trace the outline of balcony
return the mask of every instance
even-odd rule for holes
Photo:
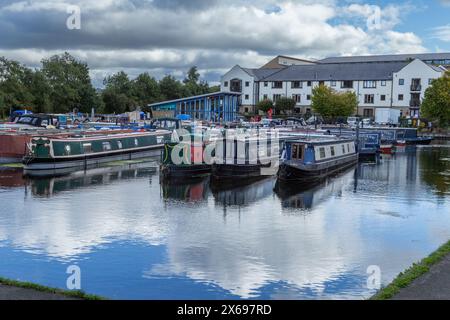
[[[412,99],[409,104],[411,108],[412,107],[419,108],[421,104],[421,101],[416,99]]]
[[[420,92],[422,90],[422,86],[419,84],[415,84],[411,85],[411,91],[414,92]]]

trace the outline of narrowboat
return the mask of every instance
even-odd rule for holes
[[[237,179],[255,179],[263,177],[272,176],[276,174],[280,158],[280,144],[279,139],[262,138],[257,136],[231,140],[220,140],[216,141],[216,155],[214,163],[212,167],[212,178],[222,183],[229,181],[234,181]]]
[[[153,132],[139,132],[115,134],[99,136],[76,136],[64,138],[43,136],[37,137],[33,137],[28,145],[28,150],[27,154],[23,159],[25,172],[35,170],[48,170],[85,167],[113,161],[128,160],[159,155],[166,141],[170,141],[172,132],[164,130],[158,130]]]
[[[280,167],[278,173],[278,179],[283,182],[293,182],[297,181],[304,182],[314,182],[355,165],[358,161],[358,155],[354,139],[343,139],[323,138],[325,139],[303,140],[296,140],[286,141],[283,151]]]
[[[163,180],[172,179],[194,179],[203,178],[210,175],[211,171],[211,163],[205,163],[204,154],[207,143],[205,142],[191,142],[173,142],[165,143],[160,166],[160,173]]]

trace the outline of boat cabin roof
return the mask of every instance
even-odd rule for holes
[[[291,139],[286,141],[285,143],[290,144],[298,143],[301,144],[323,145],[328,145],[344,143],[353,142],[356,140],[352,139],[337,139],[339,138],[333,139],[329,137],[327,137],[323,139],[316,139],[318,138],[310,139]]]

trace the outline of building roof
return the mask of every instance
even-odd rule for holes
[[[294,64],[313,64],[317,62],[309,60],[282,55],[278,55],[267,63],[260,68],[263,69],[275,69],[284,68],[288,67],[288,65],[282,64],[280,64],[280,59],[284,58],[289,60],[299,62]]]
[[[173,100],[169,100],[155,103],[147,105],[149,107],[153,107],[165,105],[170,104],[174,104],[182,102],[187,102],[204,98],[211,98],[223,96],[240,96],[241,94],[242,93],[224,92],[213,92],[215,93],[210,93],[196,96],[192,96]]]
[[[353,63],[376,62],[381,62],[408,61],[418,59],[425,61],[429,61],[450,60],[450,53],[427,53],[423,54],[408,54],[386,55],[357,56],[334,57],[330,57],[317,61],[320,63]]]
[[[257,69],[245,68],[241,68],[250,75],[255,78],[256,81],[258,81],[273,74],[283,69],[279,68],[275,69]]]
[[[328,64],[306,65],[294,65],[277,72],[263,79],[265,81],[326,81],[333,80],[340,81],[351,80],[355,81],[372,80],[388,80],[392,79],[394,73],[398,72],[411,62],[383,62],[381,63],[344,63]]]

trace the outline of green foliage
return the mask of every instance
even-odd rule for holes
[[[260,101],[257,105],[257,110],[263,111],[263,112],[267,113],[269,110],[274,108],[273,102],[271,100],[267,99]]]
[[[275,108],[278,112],[286,114],[288,113],[292,113],[293,112],[296,105],[296,101],[291,98],[283,97],[276,101]]]
[[[351,92],[347,92],[339,93],[328,87],[323,85],[317,87],[312,90],[312,109],[323,117],[330,119],[335,119],[339,117],[347,117],[353,115],[356,110],[358,106],[358,99],[355,93]]]
[[[132,80],[125,72],[121,71],[104,79],[104,90],[98,92],[92,85],[87,64],[78,60],[66,52],[60,55],[56,55],[42,61],[42,68],[38,70],[32,70],[15,61],[0,57],[0,116],[6,117],[10,110],[22,109],[26,108],[37,113],[66,113],[74,110],[86,113],[90,113],[93,107],[99,112],[119,114],[128,111],[133,111],[138,107],[144,108],[149,104],[165,100],[171,100],[189,96],[216,92],[220,90],[220,86],[210,87],[207,82],[201,80],[197,67],[193,67],[188,71],[185,80],[181,82],[169,74],[159,81],[147,73],[142,73]]]
[[[431,86],[427,89],[425,93],[425,97],[421,109],[422,115],[426,118],[434,121],[438,121],[440,126],[444,128],[448,127],[450,124],[450,72],[447,72],[445,77],[440,78],[433,81]]]
[[[93,104],[97,101],[94,97],[96,93],[92,85],[89,73],[89,69],[86,63],[77,60],[67,52],[61,55],[55,55],[42,61],[42,70],[51,88],[50,99],[52,106],[52,111],[56,113],[64,113],[76,109],[82,112],[90,112],[92,107],[97,108],[98,106]]]

